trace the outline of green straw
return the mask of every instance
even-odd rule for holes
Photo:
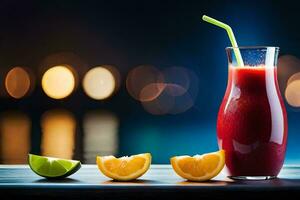
[[[226,30],[229,37],[230,41],[232,45],[232,47],[238,47],[234,34],[230,26],[226,24],[208,16],[204,15],[202,17],[203,20],[212,24],[220,27]],[[236,56],[237,62],[239,66],[244,66],[243,60],[239,49],[237,48],[233,48],[235,56]]]

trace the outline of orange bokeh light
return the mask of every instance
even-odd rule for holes
[[[25,114],[21,112],[15,111],[8,111],[0,114],[0,159],[3,164],[23,164],[27,163],[27,157],[30,150],[30,146],[31,122],[30,118]]]
[[[31,84],[32,84],[29,73],[23,68],[21,67],[14,67],[8,72],[5,78],[5,87],[7,92],[10,96],[14,98],[19,99],[25,96],[29,92]]]
[[[300,72],[293,74],[288,80],[287,85],[285,92],[285,97],[287,101],[288,104],[294,107],[300,107]]]
[[[42,135],[41,146],[42,155],[47,156],[58,157],[68,159],[72,159],[75,146],[76,121],[74,116],[67,110],[58,109],[56,110],[50,110],[44,113],[41,120]]]
[[[147,85],[141,90],[139,98],[140,101],[143,102],[151,101],[159,97],[160,94],[162,93],[166,86],[166,84],[162,83],[151,83]]]

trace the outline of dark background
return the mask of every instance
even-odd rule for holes
[[[300,57],[299,6],[293,1],[138,1],[0,1],[0,53],[1,83],[5,73],[13,66],[25,66],[31,68],[36,76],[36,87],[30,96],[17,100],[7,97],[0,97],[0,111],[16,110],[26,114],[31,120],[30,152],[39,154],[42,134],[39,120],[45,111],[59,108],[70,111],[76,119],[76,142],[73,158],[84,160],[84,145],[82,140],[84,136],[83,119],[86,113],[95,110],[109,112],[118,118],[118,149],[112,152],[117,155],[125,155],[151,151],[154,163],[167,163],[170,156],[182,154],[195,154],[217,150],[215,125],[218,108],[226,88],[227,76],[227,60],[224,48],[230,45],[227,34],[222,30],[201,21],[201,16],[205,14],[231,24],[240,46],[259,45],[280,46],[280,55],[291,55]],[[186,112],[175,115],[153,115],[145,111],[139,102],[133,99],[128,93],[125,86],[126,76],[130,70],[141,64],[150,64],[160,69],[175,66],[182,66],[195,72],[199,79],[199,91],[194,106]],[[80,58],[81,65],[77,66],[80,81],[86,70],[94,66],[106,64],[114,65],[120,71],[122,79],[120,90],[111,98],[101,101],[95,101],[85,95],[80,85],[72,95],[62,100],[53,100],[45,95],[40,87],[41,65],[47,56],[64,52],[72,53]],[[292,108],[287,104],[289,123],[289,133],[287,163],[296,163],[299,159],[299,146],[300,114],[296,108]],[[283,68],[278,70],[282,92],[287,78]],[[10,145],[14,145],[13,140]]]

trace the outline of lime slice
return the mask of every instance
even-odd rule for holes
[[[57,158],[41,156],[30,154],[29,153],[28,159],[29,165],[33,172],[34,172],[38,175],[47,178],[63,178],[68,176],[74,173],[80,169],[81,165],[80,161],[73,160],[69,160]]]

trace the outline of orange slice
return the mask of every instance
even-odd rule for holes
[[[125,157],[117,158],[113,156],[97,156],[96,160],[99,170],[106,176],[115,180],[122,181],[128,181],[137,179],[145,173],[146,173],[150,166],[151,162],[151,154],[149,153],[145,153],[143,154],[139,154],[128,157],[127,156]]]
[[[196,155],[192,157],[190,156],[179,156],[173,157],[170,159],[172,167],[177,174],[183,178],[192,181],[205,181],[209,180],[218,175],[223,168],[225,164],[225,157],[224,150],[219,150],[221,151],[200,155]]]

